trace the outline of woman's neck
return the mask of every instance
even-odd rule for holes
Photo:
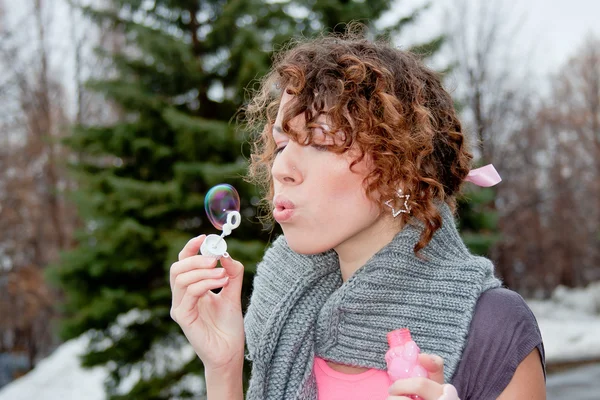
[[[374,255],[380,250],[391,242],[396,235],[402,228],[397,221],[386,215],[381,217],[369,227],[361,231],[339,245],[334,249],[338,255],[342,279],[345,282]]]

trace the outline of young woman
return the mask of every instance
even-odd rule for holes
[[[301,43],[280,54],[248,109],[249,123],[263,127],[252,159],[251,176],[264,185],[273,216],[285,234],[276,239],[258,266],[250,306],[243,318],[240,297],[244,266],[227,256],[220,260],[222,268],[215,268],[217,259],[197,255],[205,236],[190,239],[171,268],[172,314],[205,365],[208,399],[243,399],[242,372],[245,339],[253,368],[247,399],[407,399],[417,395],[423,400],[454,399],[545,399],[544,349],[535,318],[519,295],[502,287],[489,260],[470,254],[458,234],[454,220],[455,197],[471,171],[471,155],[450,95],[443,89],[439,76],[410,54],[381,43],[376,43],[349,36],[327,37]],[[389,381],[386,371],[387,332],[407,326],[423,352],[419,359],[430,377]],[[210,291],[222,287],[219,295]]]

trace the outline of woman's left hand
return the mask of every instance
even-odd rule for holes
[[[411,395],[419,396],[423,400],[439,400],[444,394],[444,366],[443,359],[437,355],[423,354],[419,354],[419,362],[428,372],[430,378],[410,378],[397,380],[390,386],[389,391],[390,395],[387,400],[411,400]],[[448,395],[448,400],[452,399]]]

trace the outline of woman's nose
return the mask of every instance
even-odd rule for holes
[[[291,141],[290,141],[282,151],[276,156],[272,166],[272,174],[275,180],[285,184],[299,184],[302,180],[302,174],[298,168],[301,150],[301,146]]]

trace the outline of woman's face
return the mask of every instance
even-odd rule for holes
[[[278,153],[272,167],[272,174],[274,182],[274,217],[282,227],[285,237],[292,250],[304,254],[314,254],[345,246],[360,245],[362,239],[372,240],[368,235],[377,235],[383,227],[389,227],[388,215],[382,216],[379,205],[369,199],[365,192],[363,181],[369,172],[367,156],[350,170],[350,165],[353,160],[353,152],[338,154],[328,151],[326,146],[332,139],[325,137],[317,127],[313,133],[313,143],[308,146],[303,146],[287,137],[282,130],[283,109],[293,96],[284,92],[272,133],[278,149]],[[290,127],[297,131],[303,132],[305,123],[304,115],[299,115],[290,121]],[[321,115],[316,123],[328,124],[326,115]]]

